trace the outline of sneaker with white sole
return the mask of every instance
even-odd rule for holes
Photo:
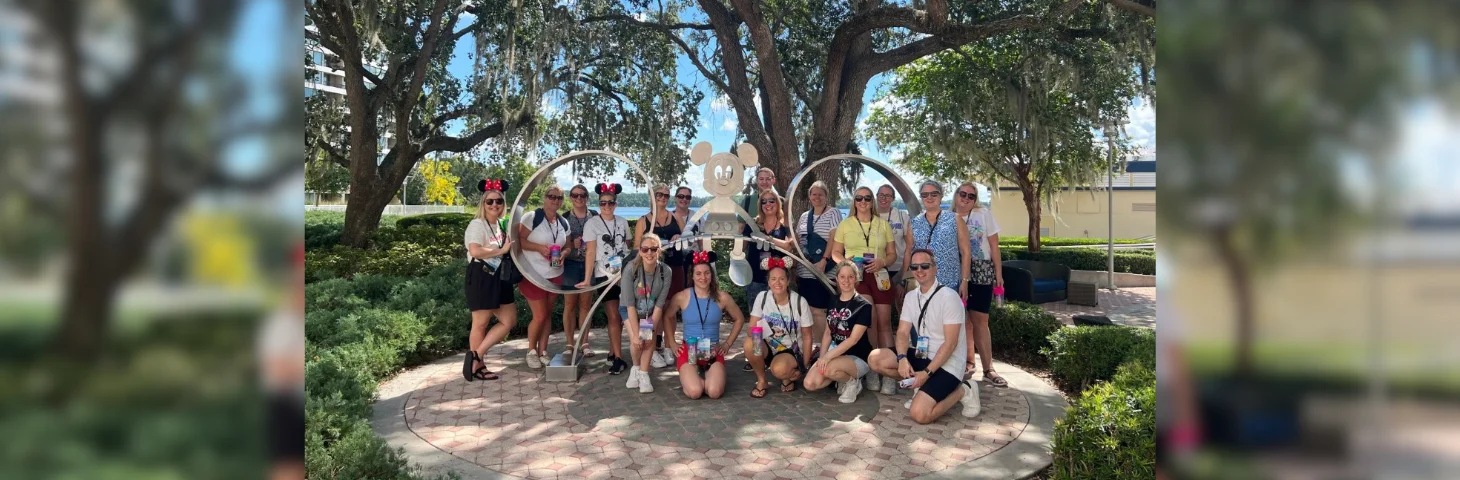
[[[641,370],[639,370],[640,381],[639,386],[639,393],[652,393],[654,389],[651,382],[651,377],[649,373]]]
[[[639,376],[640,370],[634,368],[630,370],[626,384],[626,388],[632,389],[639,388],[640,384],[640,380]]]
[[[663,350],[656,350],[651,356],[651,361],[650,363],[652,368],[663,368],[668,366],[664,357],[662,354]]]
[[[909,409],[910,411],[912,400],[912,398],[908,399],[903,405],[905,409]],[[911,392],[911,397],[915,397],[918,392],[918,389],[912,389]]]
[[[551,357],[545,354],[539,356],[540,363],[545,367],[551,365]]]
[[[964,396],[960,401],[963,405],[962,411],[964,416],[971,418],[976,417],[981,411],[981,405],[977,387],[971,382],[964,381],[962,385],[964,392]]]
[[[666,367],[674,367],[676,360],[676,356],[675,352],[666,347],[659,350],[663,358]]]
[[[857,396],[863,389],[862,382],[856,379],[851,379],[853,380],[844,383],[845,386],[839,390],[840,395],[839,400],[841,403],[846,404],[855,403]]]
[[[874,373],[869,373],[864,378],[864,389],[868,391],[880,391],[882,378],[880,374]]]
[[[883,377],[881,383],[882,383],[880,393],[884,395],[896,395],[898,387],[897,382],[893,381],[893,379],[889,377]]]
[[[534,352],[528,351],[526,355],[526,362],[527,366],[531,369],[537,369],[542,368],[541,358]]]
[[[582,349],[582,357],[587,358],[595,356],[595,354],[590,347],[584,346]]]

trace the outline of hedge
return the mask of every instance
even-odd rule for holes
[[[1001,360],[1010,361],[1018,364],[1044,368],[1049,363],[1042,352],[1050,347],[1049,337],[1064,326],[1054,316],[1044,311],[1041,306],[1018,302],[1008,302],[1003,307],[994,307],[989,316],[989,326],[991,337],[991,346]]]
[[[1055,263],[1067,266],[1075,270],[1103,271],[1107,269],[1107,257],[1105,251],[1098,249],[1079,248],[1057,249],[1043,249],[1035,254],[1022,247],[1001,247],[1001,259],[1006,260],[1029,260]],[[1137,251],[1121,251],[1114,254],[1115,271],[1120,272],[1147,275],[1155,275],[1155,253],[1133,253]]]
[[[1066,246],[1089,245],[1108,245],[1108,240],[1103,238],[1057,237],[1041,237],[1040,241],[1042,246]],[[1027,246],[1028,236],[1007,236],[999,235],[999,242],[1001,246]],[[1115,239],[1114,243],[1118,245],[1125,244],[1136,244],[1153,243],[1153,240],[1130,239]]]
[[[1052,448],[1053,464],[1051,479],[1127,478],[1155,478],[1155,417],[1156,399],[1152,357],[1149,362],[1135,361],[1122,365],[1111,381],[1101,383],[1085,391],[1075,403],[1066,409],[1065,417],[1056,423]]]
[[[1122,326],[1080,326],[1063,328],[1049,336],[1050,347],[1043,352],[1048,356],[1052,373],[1057,385],[1066,392],[1075,394],[1100,381],[1108,380],[1116,374],[1117,367],[1128,361],[1135,360],[1147,363],[1154,368],[1155,354],[1155,339],[1153,330],[1142,328]]]

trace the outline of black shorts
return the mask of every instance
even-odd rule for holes
[[[947,398],[952,392],[961,387],[961,379],[945,370],[940,368],[931,372],[928,379],[918,391],[928,394],[935,402],[940,402]],[[932,359],[920,359],[915,356],[916,348],[909,348],[907,352],[907,359],[914,371],[921,371],[930,365]]]
[[[970,283],[968,286],[968,295],[966,301],[966,310],[988,314],[990,310],[992,302],[993,292],[993,285],[983,285]]]
[[[606,297],[604,297],[603,302],[618,301],[621,296],[621,287],[616,283],[608,287],[608,292]],[[591,282],[592,285],[596,285],[605,282],[608,277],[595,277]]]
[[[825,309],[829,307],[832,299],[832,293],[821,281],[815,278],[808,278],[798,277],[798,292],[807,302],[809,307],[819,309]]]
[[[504,304],[510,304],[514,302],[513,285],[500,281],[495,274],[483,271],[486,262],[472,261],[466,265],[465,280],[465,291],[468,309],[472,311],[487,310],[495,310]]]
[[[305,448],[305,425],[304,404],[298,396],[287,393],[270,393],[268,400],[268,432],[270,459],[275,462],[303,460]]]

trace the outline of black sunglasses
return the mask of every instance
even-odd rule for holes
[[[940,197],[943,193],[936,191],[926,191],[920,193],[920,198],[927,198]]]
[[[670,195],[667,193],[655,192],[654,195],[657,198],[665,198],[667,199]]]
[[[893,194],[877,194],[877,198],[881,199],[886,198],[893,198]]]
[[[640,251],[645,254],[656,253],[659,251],[659,247],[644,247],[640,249]]]
[[[856,196],[855,199],[856,202],[871,202],[874,198],[870,196]]]
[[[619,203],[616,201],[600,201],[599,204],[601,207],[606,206],[615,206]]]
[[[978,196],[977,193],[971,193],[964,191],[959,191],[958,194],[961,198],[968,199],[974,199],[976,200]]]
[[[584,193],[572,193],[571,192],[570,197],[574,199],[584,199],[588,197],[588,194]]]
[[[561,201],[565,198],[564,197],[560,195],[545,195],[545,199],[552,201]]]
[[[691,200],[693,196],[689,195],[676,195],[676,198],[682,200]]]
[[[483,202],[487,205],[503,205],[506,200],[499,198],[497,199],[487,199]]]
[[[764,199],[760,201],[761,206],[762,205],[774,204],[778,202],[778,200],[774,199]]]
[[[908,269],[912,271],[926,270],[930,270],[934,267],[932,263],[921,263],[917,264],[909,264]]]

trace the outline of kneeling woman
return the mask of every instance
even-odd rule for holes
[[[867,359],[872,349],[869,339],[868,330],[871,324],[872,306],[856,290],[862,273],[854,262],[844,261],[837,265],[835,272],[839,295],[833,299],[827,311],[827,329],[821,342],[830,346],[809,369],[805,382],[806,389],[813,391],[826,387],[832,381],[837,382],[840,403],[853,403],[862,389],[861,378],[869,372]]]
[[[788,289],[789,281],[788,266],[785,260],[778,258],[763,259],[769,289],[761,293],[752,301],[751,314],[752,336],[745,341],[746,358],[757,376],[757,384],[751,393],[751,397],[760,398],[766,396],[768,384],[765,376],[768,362],[770,373],[781,381],[780,391],[785,392],[794,391],[804,368],[803,351],[809,352],[812,344],[811,335],[814,322],[807,300]],[[755,353],[754,328],[760,328],[762,336],[759,355]]]
[[[697,399],[704,395],[714,398],[720,398],[724,392],[726,381],[724,354],[737,338],[746,318],[729,294],[719,289],[714,266],[717,255],[713,252],[695,252],[692,257],[692,288],[687,288],[673,298],[664,319],[673,319],[675,314],[682,314],[684,328],[683,345],[674,345],[674,322],[666,322],[666,344],[677,352],[676,364],[683,392],[691,399]],[[690,339],[709,339],[710,346],[706,354],[697,352],[698,359],[688,357]],[[723,341],[719,340],[722,312],[728,312],[734,321],[730,337]]]

